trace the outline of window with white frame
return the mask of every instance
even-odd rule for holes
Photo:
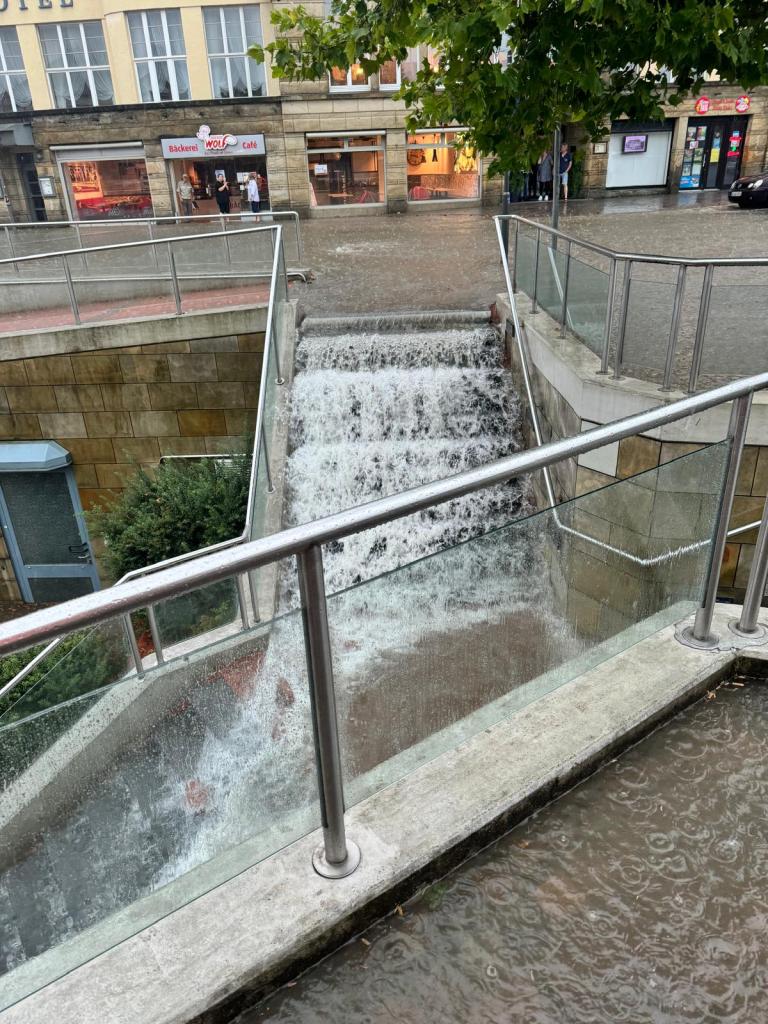
[[[190,99],[190,92],[183,32],[180,13],[177,9],[132,12],[127,15],[137,73],[139,89],[142,102],[160,102],[186,100]]]
[[[262,36],[259,9],[256,5],[203,8],[213,98],[232,98],[264,95],[266,91],[264,67],[247,56],[247,49],[252,44],[262,44]]]
[[[381,90],[396,90],[400,88],[401,84],[401,69],[399,63],[393,59],[381,65],[379,69],[379,86]]]
[[[409,47],[406,60],[402,65],[402,78],[407,81],[414,80],[418,71],[422,70],[425,60],[433,73],[438,73],[440,56],[436,48],[422,43],[417,47]]]
[[[28,111],[32,109],[31,94],[24,68],[22,56],[15,27],[0,27],[0,112]]]
[[[105,42],[101,24],[98,20],[37,26],[50,87],[51,96],[54,107],[62,108],[92,107],[114,103],[114,95]]]
[[[333,68],[330,73],[330,91],[349,91],[354,90],[361,91],[370,89],[369,80],[360,64],[353,64],[350,68],[346,69],[342,68]]]

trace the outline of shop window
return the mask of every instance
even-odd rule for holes
[[[148,217],[154,215],[145,159],[117,159],[80,159],[61,162],[62,175],[69,194],[73,214],[76,220],[115,218]]]
[[[307,136],[307,158],[309,178],[311,189],[311,206],[316,207],[341,206],[384,203],[385,198],[385,160],[383,135],[367,135]]]
[[[79,22],[37,26],[50,87],[53,106],[59,108],[93,107],[114,103],[114,96],[112,82],[102,27],[99,21]]]
[[[24,68],[22,56],[15,27],[0,27],[0,113],[32,110],[31,94]]]
[[[400,65],[395,60],[391,60],[383,64],[379,69],[379,81],[380,89],[385,90],[395,90],[401,87],[401,72]]]
[[[407,178],[408,198],[409,202],[442,201],[475,199],[480,196],[480,178],[478,158],[474,147],[463,143],[463,131],[438,129],[407,136]]]
[[[265,95],[265,68],[247,56],[248,47],[253,43],[261,44],[262,40],[259,7],[255,5],[203,8],[213,98],[233,98]]]
[[[369,90],[370,86],[369,81],[362,68],[359,64],[353,64],[350,68],[346,69],[340,68],[333,68],[330,73],[330,91]]]
[[[148,103],[186,100],[190,99],[190,92],[184,40],[179,9],[134,12],[127,14],[141,100]]]

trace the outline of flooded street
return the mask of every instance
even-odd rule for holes
[[[764,761],[768,732],[768,684],[746,679],[746,686],[726,686],[693,706],[558,801],[546,807],[470,861],[267,1000],[236,1023],[333,1024],[475,1024],[570,1024],[756,1022],[768,1019],[768,955],[765,948],[768,905],[764,881],[768,867],[768,767]]]

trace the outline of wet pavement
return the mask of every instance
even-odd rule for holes
[[[301,307],[309,315],[351,314],[398,310],[488,308],[504,285],[493,221],[496,208],[477,210],[446,210],[373,217],[316,218],[302,222],[306,263],[314,270],[315,283],[296,288]],[[597,200],[572,200],[562,206],[560,230],[619,250],[693,256],[760,256],[768,254],[768,210],[740,210],[728,201],[724,192],[705,192],[694,194],[627,196]],[[549,221],[550,203],[513,203],[511,212],[539,221]]]
[[[411,1024],[617,1024],[674,1024],[712,1022],[741,1024],[768,1020],[768,974],[764,941],[768,917],[765,888],[768,778],[764,753],[768,732],[768,688],[764,681],[743,681],[722,688],[690,708],[582,784],[533,816],[491,846],[241,1017],[236,1024],[273,1021],[285,1024],[383,1024],[396,1021]]]

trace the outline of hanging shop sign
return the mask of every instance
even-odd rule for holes
[[[212,134],[209,125],[201,125],[195,137],[161,139],[163,156],[168,159],[179,159],[210,156],[265,155],[265,142],[263,134],[237,136],[230,133]]]
[[[742,95],[735,99],[731,98],[712,98],[705,96],[701,96],[696,100],[694,110],[699,114],[703,114],[715,112],[727,112],[734,111],[738,113],[745,113],[750,109],[751,103],[751,98],[746,95]]]

